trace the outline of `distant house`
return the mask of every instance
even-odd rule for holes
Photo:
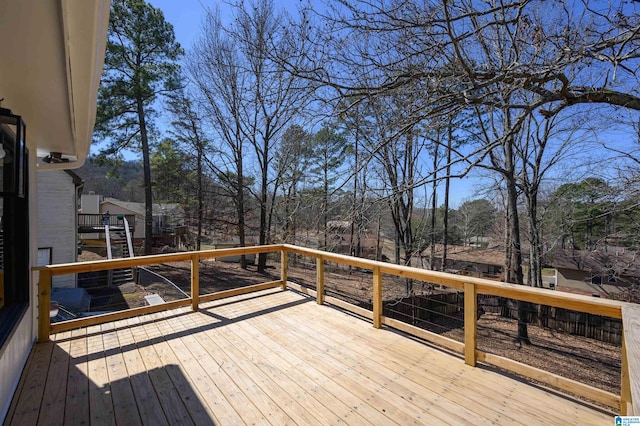
[[[242,246],[237,238],[231,238],[233,239],[222,241],[213,241],[213,249],[221,249],[242,247]],[[240,255],[235,255],[229,256],[215,258],[215,261],[219,261],[226,262],[236,263],[240,261],[241,257]],[[245,256],[246,263],[251,265],[255,264],[256,254],[249,254]],[[258,245],[255,241],[251,242],[245,241],[245,247],[253,244]]]
[[[587,250],[576,250],[566,249],[556,250],[550,259],[550,264],[556,269],[556,288],[561,290],[605,297],[614,293],[622,292],[631,285],[640,281],[640,253],[619,247],[608,247],[591,251]]]
[[[447,248],[446,264],[445,269],[450,272],[479,276],[499,276],[502,272],[504,261],[504,251],[502,250],[487,248],[480,248],[469,246],[448,245]],[[434,256],[436,261],[436,268],[441,265],[443,254],[443,245],[436,243]],[[421,260],[423,265],[428,265],[430,256],[430,248],[426,248],[421,254]]]
[[[469,246],[480,248],[488,248],[491,242],[491,238],[489,237],[476,235],[469,238],[468,243]]]
[[[71,263],[77,261],[78,248],[77,219],[78,200],[83,183],[80,177],[71,170],[46,170],[37,172],[37,201],[38,205],[37,218],[38,266],[43,266],[49,264]],[[54,287],[76,287],[76,275],[54,276],[52,283]]]
[[[145,203],[127,202],[94,194],[84,194],[82,198],[81,212],[91,214],[131,215],[135,216],[135,230],[132,236],[135,239],[145,239]],[[160,235],[178,226],[184,225],[184,214],[179,204],[175,203],[158,203],[152,205],[153,211],[153,235]]]
[[[160,235],[176,226],[181,226],[184,224],[183,213],[179,204],[175,203],[155,203],[152,205],[153,225],[152,231],[153,235]],[[121,201],[113,198],[105,198],[100,204],[100,213],[121,214],[133,214],[136,218],[136,222],[134,238],[144,238],[145,234],[144,224],[145,210],[145,204],[143,203]]]

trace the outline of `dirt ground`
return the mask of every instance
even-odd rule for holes
[[[528,330],[532,345],[519,345],[514,340],[517,324],[515,320],[504,318],[497,314],[483,313],[478,322],[478,350],[492,353],[618,394],[620,390],[621,347],[536,326],[530,324]],[[255,266],[251,265],[245,270],[234,263],[213,261],[201,263],[199,269],[201,295],[218,291],[281,279],[279,262],[269,262],[266,273],[258,273]],[[175,283],[175,287],[159,280],[143,286],[137,284],[134,290],[122,295],[126,307],[145,306],[144,295],[156,293],[167,301],[180,299],[190,292],[190,266],[188,262],[176,262],[169,264],[154,265],[148,268]],[[356,304],[371,302],[372,274],[364,272],[334,269],[327,264],[325,276],[327,293]],[[289,262],[288,277],[290,281],[311,287],[315,286],[315,266]],[[458,341],[463,341],[464,332],[461,326],[456,322],[445,329],[442,334]],[[386,285],[384,299],[403,296],[404,288],[399,285]],[[384,283],[390,283],[390,277],[383,277]],[[418,291],[429,291],[419,286]]]

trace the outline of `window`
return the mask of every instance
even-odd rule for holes
[[[592,275],[591,279],[591,283],[594,284],[598,285],[602,285],[602,277],[599,275]]]
[[[28,187],[27,153],[25,149],[23,154],[17,156],[23,167],[21,175],[17,180],[22,189],[13,193],[5,192],[0,196],[0,347],[1,349],[25,313],[29,305],[29,277],[30,273],[29,256],[29,228]],[[0,137],[5,155],[0,158],[0,177],[3,185],[15,178],[15,170],[12,165],[16,160],[16,154],[10,147],[9,143],[12,135],[8,133],[3,124],[0,128]]]
[[[50,247],[47,247],[43,248],[38,248],[37,259],[37,265],[35,266],[43,266],[50,265],[52,262],[52,248]]]

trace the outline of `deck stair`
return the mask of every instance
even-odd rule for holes
[[[109,259],[118,258],[128,258],[134,256],[129,225],[126,218],[123,218],[125,227],[118,227],[114,230],[110,229],[109,220],[105,219],[105,237],[107,244],[107,256]],[[133,272],[132,268],[123,268],[110,271],[109,276],[109,285],[119,285],[133,281]]]
[[[111,244],[112,252],[117,253],[119,258],[124,258],[133,257],[130,252],[128,246],[126,236],[124,231],[111,232]],[[132,268],[113,269],[111,281],[111,285],[119,285],[133,280],[133,272]]]

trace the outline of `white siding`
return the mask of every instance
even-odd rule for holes
[[[108,212],[112,215],[119,215],[117,214],[130,215],[135,214],[135,230],[132,238],[136,239],[140,239],[145,237],[144,230],[144,217],[139,215],[131,210],[125,208],[111,203],[106,201],[101,204],[100,210],[101,209],[100,213],[104,214]]]
[[[76,189],[71,177],[63,171],[37,171],[38,231],[38,248],[52,247],[52,264],[76,262],[77,258],[77,216]],[[66,275],[53,278],[52,285],[56,287],[76,287],[75,275]]]
[[[13,393],[17,387],[21,373],[27,360],[35,337],[32,333],[33,324],[32,319],[33,313],[37,310],[32,301],[27,311],[11,337],[5,344],[0,354],[0,377],[2,377],[0,389],[0,421],[5,417],[9,409]]]
[[[94,194],[83,194],[81,198],[81,212],[84,214],[100,214],[100,203],[102,200],[102,196]]]

